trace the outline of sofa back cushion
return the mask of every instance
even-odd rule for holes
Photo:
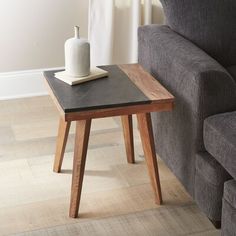
[[[215,59],[224,66],[236,65],[236,0],[161,0],[166,18],[166,23],[175,31],[191,41]]]
[[[235,81],[236,83],[236,65],[232,66],[231,66],[227,68],[226,68],[231,75]]]

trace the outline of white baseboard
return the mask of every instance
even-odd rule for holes
[[[16,99],[17,98],[29,97],[47,95],[48,93],[45,84],[43,76],[43,71],[50,70],[59,70],[63,68],[51,68],[49,69],[39,69],[35,70],[19,71],[14,72],[0,73],[0,100]]]

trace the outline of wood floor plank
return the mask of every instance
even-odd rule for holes
[[[192,234],[189,236],[220,236],[221,235],[220,230],[209,230],[211,231],[206,231]]]
[[[50,236],[57,235],[84,236],[91,235],[106,236],[115,235],[119,236],[121,235],[134,236],[138,235],[143,236],[157,235],[164,236],[177,236],[192,235],[192,232],[198,232],[195,235],[219,235],[217,231],[212,231],[212,225],[208,224],[210,223],[201,221],[202,215],[197,212],[195,206],[186,206],[182,208],[178,207],[174,209],[158,209],[148,210],[141,212],[134,213],[121,215],[107,218],[99,219],[94,219],[90,221],[85,221],[62,225],[44,229],[17,234],[14,236],[32,236],[45,235]],[[190,219],[194,219],[197,223],[201,222],[201,226],[197,229],[192,227],[187,220],[180,223],[176,220],[177,219],[172,217],[172,213],[181,214],[182,209],[185,209],[188,213]],[[206,234],[205,233],[201,230],[206,230]]]

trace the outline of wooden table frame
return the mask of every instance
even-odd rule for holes
[[[76,121],[76,127],[74,153],[72,177],[71,195],[69,216],[74,218],[78,217],[78,213],[81,195],[86,159],[91,123],[92,119],[116,116],[120,116],[122,121],[123,131],[126,149],[127,159],[128,163],[135,163],[134,153],[132,115],[136,114],[143,148],[152,187],[154,191],[155,201],[158,205],[162,203],[162,198],[160,182],[154,142],[151,118],[150,112],[163,111],[172,111],[174,104],[174,97],[150,75],[141,68],[143,67],[133,64],[135,65],[122,65],[120,67],[129,77],[133,82],[152,102],[146,104],[125,106],[121,107],[94,110],[90,111],[75,112],[65,113],[62,109],[50,88],[49,91],[55,103],[61,114],[59,125],[57,140],[55,157],[53,170],[57,173],[61,171],[62,164],[67,140],[71,123],[72,121]]]
[[[72,175],[71,200],[70,205],[70,209],[69,216],[74,218],[78,217],[78,212],[81,195],[83,178],[84,174],[86,159],[91,123],[92,119],[88,119],[84,120],[80,120],[76,121],[75,145],[74,150],[73,170]],[[150,113],[141,113],[137,115],[138,125],[140,132],[143,147],[147,165],[151,181],[152,186],[155,194],[155,200],[157,204],[162,204],[162,197],[158,169],[157,161],[155,151],[151,120]],[[61,117],[58,132],[57,144],[53,171],[59,173],[61,170],[62,164],[71,121],[65,121]],[[128,163],[135,163],[134,154],[133,134],[132,121],[132,115],[123,115],[121,118],[122,122],[127,158]]]

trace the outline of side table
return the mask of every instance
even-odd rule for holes
[[[60,120],[58,132],[56,150],[53,170],[60,173],[71,122],[76,120],[76,127],[72,179],[70,207],[69,216],[74,218],[78,217],[78,211],[80,202],[86,159],[90,130],[92,119],[116,116],[121,116],[127,156],[128,163],[135,163],[133,139],[132,115],[136,114],[141,137],[142,144],[150,178],[154,192],[156,204],[162,204],[162,198],[160,182],[153,135],[151,117],[150,112],[172,111],[174,104],[174,97],[155,79],[138,64],[131,64],[129,65],[120,65],[104,66],[100,68],[109,71],[109,76],[105,78],[74,86],[70,86],[55,78],[53,74],[57,71],[46,71],[44,73],[50,94],[60,113]]]

